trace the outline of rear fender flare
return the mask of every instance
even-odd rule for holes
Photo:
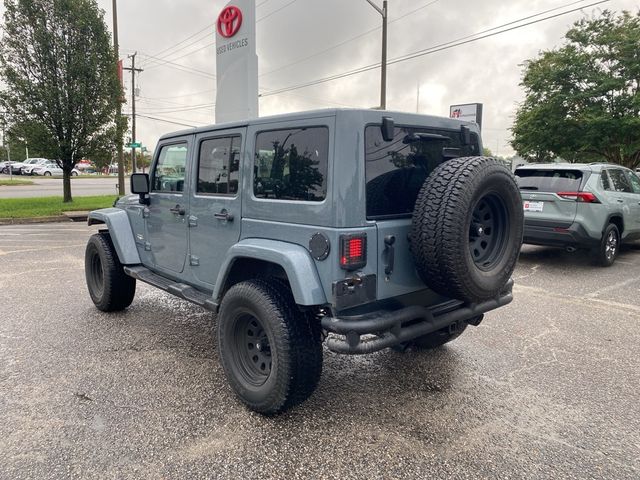
[[[118,208],[107,208],[90,212],[88,216],[88,225],[105,224],[109,231],[110,236],[121,264],[126,265],[133,265],[141,263],[128,216],[126,211]]]
[[[286,273],[296,304],[306,306],[327,304],[326,297],[314,262],[307,249],[299,245],[280,241],[261,239],[246,239],[237,243],[230,248],[219,272],[212,296],[215,302],[219,304],[226,282],[236,260],[240,258],[249,258],[269,262],[281,266]]]

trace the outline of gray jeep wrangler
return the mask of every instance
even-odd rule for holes
[[[321,374],[324,341],[331,352],[362,355],[383,349],[436,348],[456,338],[470,325],[478,326],[485,313],[512,302],[512,275],[524,234],[521,196],[511,171],[496,159],[481,157],[482,145],[477,125],[452,119],[372,110],[329,110],[277,116],[174,133],[160,138],[150,173],[131,176],[132,195],[119,199],[114,207],[90,212],[89,224],[105,224],[105,228],[89,239],[85,257],[87,286],[94,304],[102,311],[124,310],[132,303],[138,279],[216,313],[219,356],[230,385],[241,401],[253,410],[267,415],[281,412],[306,400],[316,388]]]

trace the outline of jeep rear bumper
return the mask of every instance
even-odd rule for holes
[[[345,354],[367,354],[400,344],[445,328],[455,328],[461,321],[477,325],[482,314],[510,303],[513,298],[512,294],[513,280],[509,280],[504,289],[496,298],[473,304],[466,304],[462,302],[449,302],[431,307],[413,305],[393,311],[380,311],[364,315],[337,318],[325,316],[322,320],[322,328],[339,336],[330,336],[327,340],[327,346],[333,352]]]

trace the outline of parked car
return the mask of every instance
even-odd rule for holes
[[[478,125],[454,119],[372,110],[330,110],[274,116],[165,135],[160,139],[150,174],[131,175],[131,195],[119,199],[113,207],[89,213],[89,225],[106,224],[89,240],[85,255],[85,273],[89,293],[98,310],[120,311],[132,304],[138,279],[217,313],[218,354],[231,387],[248,408],[271,415],[299,404],[312,394],[320,378],[324,339],[329,350],[344,354],[366,354],[389,348],[434,349],[460,336],[469,325],[478,326],[485,313],[512,302],[512,275],[521,246],[524,213],[513,173],[499,160],[483,156]]]
[[[43,158],[33,158],[24,162],[21,168],[21,175],[33,175],[32,171],[35,167],[43,165],[50,162],[50,160]]]
[[[35,167],[32,171],[33,175],[48,176],[53,176],[51,175],[59,176],[63,176],[63,169],[53,162],[49,162]],[[71,173],[72,176],[77,176],[81,172],[74,168]]]
[[[22,169],[23,167],[37,164],[39,160],[42,160],[39,158],[29,158],[21,162],[13,162],[11,166],[11,173],[15,175],[21,175],[22,173]]]
[[[525,218],[524,243],[564,247],[571,251],[581,248],[590,249],[595,260],[603,266],[613,265],[622,242],[640,239],[640,177],[629,169],[614,164],[534,164],[520,167],[515,172],[523,201]]]
[[[10,166],[14,163],[16,163],[17,162],[9,161],[2,161],[4,162],[0,162],[0,173],[5,174],[9,174],[10,170]]]

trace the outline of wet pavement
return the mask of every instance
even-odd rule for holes
[[[94,229],[75,224],[0,227],[0,478],[250,478],[421,479],[425,478],[640,479],[640,244],[626,248],[612,268],[594,267],[584,253],[525,246],[516,273],[515,301],[509,306],[487,315],[484,322],[444,348],[429,352],[397,353],[389,350],[362,357],[339,356],[325,350],[324,373],[317,391],[303,406],[276,418],[264,418],[245,409],[232,397],[218,360],[210,313],[140,283],[135,303],[125,312],[107,315],[94,309],[84,285],[83,259],[85,242]]]

